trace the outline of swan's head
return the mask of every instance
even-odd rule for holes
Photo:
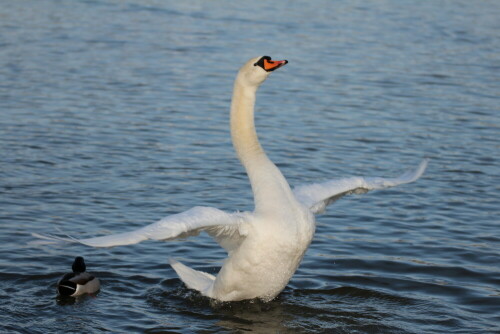
[[[250,59],[239,71],[238,80],[243,84],[247,86],[251,86],[258,87],[269,75],[273,71],[283,66],[289,62],[286,60],[273,60],[268,56],[263,56]]]

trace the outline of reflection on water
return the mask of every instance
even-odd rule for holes
[[[499,213],[498,109],[498,21],[499,3],[483,1],[403,2],[323,1],[313,4],[301,1],[279,5],[274,3],[126,1],[79,1],[70,3],[50,0],[7,2],[0,7],[0,327],[6,333],[102,332],[153,333],[243,333],[491,333],[500,331]],[[262,145],[293,185],[352,175],[393,176],[427,156],[432,160],[422,180],[406,186],[342,199],[319,217],[316,236],[303,262],[283,293],[271,302],[214,303],[185,288],[166,261],[170,255],[197,269],[215,274],[226,254],[207,235],[171,243],[145,242],[134,246],[95,250],[81,246],[29,246],[30,233],[55,233],[58,229],[81,238],[134,229],[196,205],[214,206],[227,211],[252,210],[252,196],[245,173],[236,158],[230,142],[228,115],[232,83],[237,70],[248,58],[266,54],[291,62],[267,81],[258,95],[256,122]],[[97,296],[63,300],[56,297],[55,283],[67,269],[67,262],[79,255],[88,258],[103,287]]]

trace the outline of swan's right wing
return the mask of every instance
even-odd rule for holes
[[[246,219],[248,214],[244,213],[227,213],[218,209],[209,207],[195,207],[184,212],[166,217],[154,223],[133,231],[105,236],[82,239],[77,239],[70,237],[60,237],[48,235],[43,235],[34,233],[33,236],[46,241],[40,243],[67,242],[79,243],[93,247],[110,247],[134,244],[147,240],[168,240],[197,235],[202,231],[206,231],[210,235],[216,239],[221,245],[229,251],[234,247],[238,245],[245,236],[245,231]]]
[[[352,177],[340,179],[335,179],[322,183],[318,183],[300,186],[294,189],[294,193],[297,199],[314,213],[323,213],[327,206],[345,195],[354,194],[360,194],[365,193],[371,190],[382,189],[412,182],[418,179],[424,172],[428,163],[428,159],[424,159],[415,170],[410,170],[398,177],[394,178],[366,177]]]

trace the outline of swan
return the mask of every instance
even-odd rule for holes
[[[92,294],[97,292],[100,288],[100,282],[98,278],[92,275],[86,271],[86,265],[83,257],[78,256],[80,257],[76,257],[72,265],[72,272],[66,274],[58,281],[57,286],[57,291],[60,296],[69,296],[74,297],[79,296],[85,294]]]
[[[239,159],[247,173],[254,196],[255,208],[253,212],[238,212],[228,213],[212,207],[194,207],[184,212],[168,216],[150,225],[128,232],[79,240],[71,237],[33,234],[37,238],[45,239],[40,243],[50,243],[56,241],[75,242],[94,247],[109,247],[135,244],[148,239],[157,240],[167,240],[196,235],[203,231],[209,234],[227,251],[228,255],[216,276],[189,268],[175,259],[169,259],[169,263],[188,288],[199,291],[202,295],[221,301],[235,301],[258,298],[266,302],[274,299],[285,287],[298,267],[313,237],[315,230],[315,214],[322,213],[328,205],[345,195],[390,187],[415,181],[422,175],[427,165],[427,160],[423,160],[416,169],[407,172],[396,178],[378,178],[352,177],[300,186],[292,189],[276,165],[269,159],[259,142],[254,125],[254,107],[257,89],[271,73],[287,64],[288,60],[274,60],[270,57],[264,56],[251,59],[239,70],[234,85],[230,114],[230,123],[232,142]]]

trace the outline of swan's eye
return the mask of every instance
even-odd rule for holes
[[[254,62],[254,66],[259,66],[263,68],[264,69],[265,69],[264,66],[266,60],[269,61],[271,61],[272,58],[268,56],[265,56],[261,57],[255,64]]]

